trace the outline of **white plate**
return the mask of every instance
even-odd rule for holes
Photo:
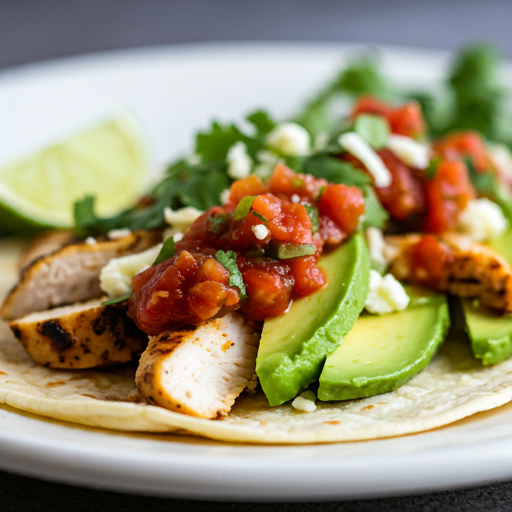
[[[79,427],[22,413],[8,407],[0,407],[0,467],[25,474],[96,487],[173,496],[245,499],[327,499],[417,492],[512,477],[512,406],[506,406],[427,433],[379,441],[309,446],[241,446],[170,435],[125,434]],[[337,45],[335,44],[261,44],[192,46],[125,51],[40,64],[0,72],[0,161],[39,147],[72,130],[124,108],[132,108],[148,127],[160,163],[190,148],[191,134],[215,117],[222,119],[240,118],[245,111],[263,104],[280,117],[291,114],[303,98],[325,81],[357,48]],[[422,50],[383,49],[384,63],[389,73],[402,83],[425,86],[436,81],[447,62],[447,55]]]

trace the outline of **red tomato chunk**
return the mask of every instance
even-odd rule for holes
[[[356,103],[353,109],[353,116],[354,118],[361,114],[369,114],[384,117],[388,122],[392,133],[415,138],[422,136],[425,132],[425,123],[422,115],[420,106],[416,102],[411,102],[399,107],[392,107],[371,96],[362,96]]]
[[[197,325],[211,318],[238,309],[250,318],[260,320],[285,313],[294,299],[312,294],[326,285],[326,278],[317,264],[325,244],[332,246],[338,245],[356,230],[364,213],[364,197],[359,189],[343,185],[329,185],[325,180],[297,173],[281,164],[275,168],[268,187],[255,175],[233,183],[228,202],[224,207],[213,207],[198,218],[176,246],[175,256],[135,276],[133,280],[133,293],[129,303],[129,313],[141,330],[151,335],[190,324]],[[240,290],[227,269],[216,258],[217,251],[233,251],[245,290]],[[243,219],[233,214],[241,200],[247,196],[255,196],[250,207]],[[314,227],[310,215],[316,207],[318,212]],[[279,248],[284,247],[292,250],[293,257]]]

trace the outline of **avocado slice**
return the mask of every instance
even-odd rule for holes
[[[457,320],[470,342],[474,356],[485,365],[492,365],[500,363],[512,356],[512,317],[498,315],[490,310],[477,305],[472,301],[455,298],[451,303],[452,314]],[[512,229],[508,229],[502,236],[491,241],[488,246],[500,254],[508,263],[512,266]]]
[[[481,360],[483,365],[494,365],[506,360],[512,355],[512,318],[507,316],[501,316],[494,313],[486,308],[476,305],[472,301],[456,299],[456,301],[452,306],[452,315],[456,316],[462,314],[463,316],[463,322],[462,327],[470,342],[473,354],[477,359]]]
[[[352,327],[363,309],[368,291],[370,263],[366,244],[361,234],[356,234],[347,242],[329,254],[322,256],[319,264],[326,272],[328,279],[328,286],[319,292],[294,302],[287,314],[265,320],[256,363],[256,371],[262,388],[271,406],[279,405],[293,398],[303,389],[318,379],[323,364],[328,354],[338,346],[342,338]]]
[[[392,391],[400,387],[426,366],[445,337],[449,324],[449,311],[446,297],[415,287],[408,287],[407,292],[411,296],[413,305],[402,311],[385,315],[377,315],[363,314],[356,322],[353,328],[334,352],[328,356],[319,380],[318,398],[323,401],[334,400],[344,400],[372,396]],[[430,298],[430,300],[414,300],[422,297]]]

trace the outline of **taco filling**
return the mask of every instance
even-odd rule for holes
[[[75,204],[75,230],[41,235],[23,254],[19,280],[4,300],[1,314],[36,365],[10,344],[4,344],[2,374],[15,379],[0,383],[0,399],[20,408],[71,421],[130,430],[172,431],[181,429],[215,438],[263,442],[306,442],[359,439],[400,434],[433,428],[512,400],[507,359],[512,355],[512,230],[512,157],[505,146],[490,142],[491,129],[465,113],[458,77],[486,53],[475,47],[463,53],[452,70],[451,83],[459,103],[443,126],[432,114],[432,104],[390,94],[373,63],[364,60],[353,64],[294,120],[278,123],[263,109],[249,115],[250,135],[235,125],[214,124],[209,131],[197,134],[194,155],[171,164],[159,183],[143,195],[134,207],[110,218],[97,217],[91,196]],[[352,100],[351,108],[333,121],[330,105],[334,92]],[[53,374],[59,392],[47,390]],[[100,374],[104,386],[95,386]]]

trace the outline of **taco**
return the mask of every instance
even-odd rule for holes
[[[0,341],[0,402],[22,410],[86,425],[129,431],[186,432],[220,440],[261,443],[306,443],[363,440],[412,433],[443,426],[472,414],[504,404],[512,399],[512,245],[510,236],[512,156],[507,162],[505,147],[489,143],[485,137],[499,136],[469,114],[461,99],[474,94],[471,110],[489,82],[487,65],[481,86],[468,90],[459,79],[470,68],[476,81],[478,65],[487,51],[475,47],[463,53],[452,70],[451,83],[458,107],[443,125],[416,101],[393,94],[370,62],[352,64],[293,120],[277,124],[266,111],[259,110],[246,117],[254,128],[250,134],[233,125],[214,124],[210,131],[197,134],[195,156],[171,164],[162,180],[132,209],[110,218],[97,218],[91,197],[76,205],[74,232],[43,234],[21,253],[15,241],[2,241],[1,283],[4,295]],[[340,95],[356,97],[349,112],[333,121],[331,104]]]

